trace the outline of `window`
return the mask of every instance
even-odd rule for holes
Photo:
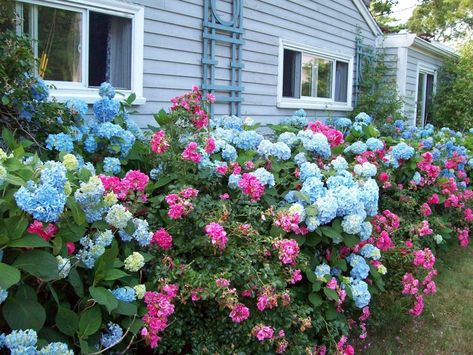
[[[422,127],[431,122],[432,120],[432,114],[433,98],[435,93],[437,77],[436,68],[421,63],[418,65],[417,82],[416,109],[415,112],[415,123],[417,127]]]
[[[278,102],[278,107],[299,108],[329,109],[338,110],[351,110],[352,74],[352,57],[333,55],[302,46],[281,41],[280,58],[280,70]]]
[[[78,97],[92,103],[98,96],[98,87],[106,80],[122,92],[136,92],[138,104],[145,102],[142,96],[143,48],[143,9],[137,6],[110,0],[98,2],[73,0],[67,1],[40,1],[26,0],[17,3],[17,13],[22,18],[17,31],[30,36],[34,53],[38,60],[38,74],[58,88],[51,93],[59,99],[66,99],[70,97]]]

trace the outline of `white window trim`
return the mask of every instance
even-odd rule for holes
[[[422,62],[418,62],[416,72],[416,84],[415,99],[414,112],[413,117],[411,123],[412,126],[416,126],[417,114],[418,103],[419,97],[418,98],[419,90],[419,77],[421,73],[433,75],[434,79],[433,84],[433,95],[436,95],[437,83],[438,67],[427,63]],[[425,106],[422,111],[422,128],[425,124],[424,119],[425,111]]]
[[[136,93],[136,98],[133,105],[142,105],[147,101],[143,94],[143,63],[144,41],[144,7],[115,0],[102,0],[98,1],[82,0],[21,0],[21,2],[36,5],[50,6],[79,11],[89,10],[132,19],[132,51],[131,90],[117,90],[125,95]],[[77,83],[54,81],[45,81],[49,84],[52,84],[57,88],[50,90],[50,95],[61,102],[74,98],[80,99],[89,104],[93,103],[100,98],[98,88],[90,88],[86,87],[81,83]],[[87,18],[83,17],[83,38],[82,49],[85,53],[83,60],[85,75],[88,75],[88,38],[87,34],[88,27]]]
[[[298,109],[299,108],[320,110],[341,111],[352,111],[353,81],[354,59],[354,55],[324,51],[307,45],[282,39],[280,37],[279,42],[278,73],[277,98],[277,107],[284,108]],[[319,56],[323,59],[344,61],[348,63],[348,74],[347,103],[337,102],[331,99],[307,97],[293,98],[283,97],[283,75],[284,53],[284,49],[299,51]],[[334,96],[336,77],[336,65],[333,65],[332,90],[332,98]]]

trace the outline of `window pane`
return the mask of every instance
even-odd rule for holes
[[[77,12],[66,10],[42,6],[38,6],[38,40],[39,72],[44,79],[51,80],[77,82],[81,82],[81,44],[82,22],[82,14]]]
[[[316,97],[321,98],[332,98],[332,82],[333,62],[328,60],[317,58],[311,55],[303,54],[302,63],[302,96]]]
[[[322,59],[318,59],[318,69],[317,92],[317,97],[324,98],[332,98],[332,83],[333,67],[333,63],[330,61]]]
[[[284,49],[283,75],[283,96],[287,97],[300,98],[300,85],[301,53],[295,51]]]
[[[335,96],[335,102],[341,102],[346,103],[348,98],[347,99],[348,83],[348,63],[336,61],[336,73]]]
[[[425,74],[423,73],[419,73],[418,87],[417,100],[416,124],[416,126],[420,127],[423,125],[424,117],[423,118],[424,112],[424,108],[425,100],[424,102],[425,92],[424,82],[425,80]]]
[[[94,12],[90,12],[89,23],[89,86],[98,86],[105,81],[109,82],[117,88],[124,89],[131,89],[131,64],[132,24],[131,19]]]
[[[316,60],[317,60],[314,56],[303,54],[302,59],[302,75],[301,96],[309,96],[316,97],[316,85],[314,85],[314,81],[316,84],[317,76],[315,72],[315,76],[313,71],[317,69]]]

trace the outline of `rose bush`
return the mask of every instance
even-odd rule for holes
[[[91,116],[82,102],[72,101],[63,106],[74,122],[45,137],[46,152],[36,153],[26,141],[18,141],[7,129],[2,133],[9,152],[0,153],[1,220],[0,225],[1,264],[0,297],[2,311],[0,345],[14,352],[65,353],[65,348],[84,353],[121,352],[143,352],[145,347],[159,353],[287,353],[294,354],[355,353],[349,336],[366,338],[368,318],[379,309],[369,306],[385,294],[403,295],[405,311],[417,317],[422,313],[424,296],[435,294],[436,252],[458,238],[460,245],[467,246],[472,218],[470,180],[472,136],[445,129],[411,129],[400,121],[376,123],[367,114],[359,114],[354,121],[344,118],[312,123],[301,109],[272,128],[274,135],[262,136],[250,120],[237,117],[208,117],[207,108],[215,99],[211,94],[204,98],[197,87],[185,95],[172,99],[172,109],[155,115],[156,126],[143,133],[125,111],[134,98],[118,101],[111,86],[103,83]]]

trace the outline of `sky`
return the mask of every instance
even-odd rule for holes
[[[411,15],[415,6],[421,1],[417,0],[399,0],[399,2],[393,9],[394,11],[393,16],[397,18],[398,22],[395,23],[397,24],[401,24],[407,22],[407,21]]]

